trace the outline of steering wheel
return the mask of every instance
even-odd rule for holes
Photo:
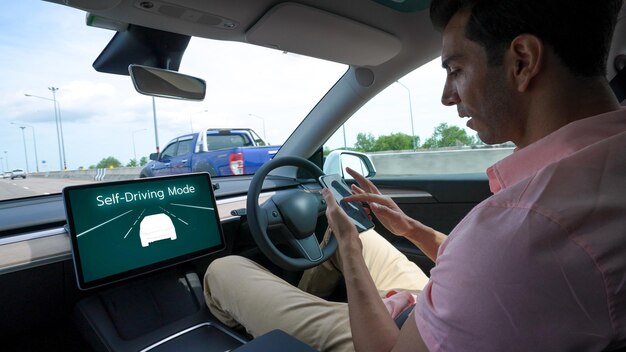
[[[329,259],[337,248],[336,238],[332,235],[327,245],[322,250],[315,234],[317,218],[324,215],[326,208],[326,203],[320,192],[311,192],[301,189],[282,191],[278,193],[259,206],[259,198],[264,180],[271,170],[285,166],[294,166],[306,170],[317,179],[324,174],[322,170],[311,162],[303,158],[291,156],[272,159],[257,170],[251,182],[247,200],[247,213],[250,231],[261,251],[274,263],[284,269],[293,271],[306,269],[320,264]],[[268,235],[268,229],[280,229],[288,245],[301,256],[297,258],[286,255],[276,247]]]

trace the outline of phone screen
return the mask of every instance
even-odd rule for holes
[[[362,206],[360,202],[347,202],[343,201],[343,198],[352,194],[350,187],[345,182],[341,176],[336,174],[324,175],[319,178],[321,184],[330,190],[338,203],[347,214],[355,225],[358,231],[362,232],[375,227],[374,224],[369,218]]]

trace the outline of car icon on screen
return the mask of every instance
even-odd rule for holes
[[[140,224],[140,239],[142,247],[146,247],[153,242],[165,239],[176,240],[177,237],[173,223],[170,217],[163,213],[161,213],[144,217]]]

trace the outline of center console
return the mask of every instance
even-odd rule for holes
[[[165,272],[137,280],[124,285],[101,291],[83,299],[76,305],[74,313],[76,324],[95,351],[223,351],[232,350],[244,344],[247,339],[221,324],[208,310],[205,304],[200,280],[195,273],[172,269]]]
[[[257,352],[272,350],[306,352],[316,352],[313,348],[279,330],[274,330],[251,341],[247,338],[225,326],[211,314],[205,304],[200,280],[196,273],[171,269],[164,272],[96,293],[79,301],[75,308],[74,315],[75,321],[85,338],[95,351],[136,351],[167,352],[182,351],[189,352],[200,351],[209,352],[224,351]]]

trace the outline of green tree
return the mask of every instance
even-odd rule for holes
[[[465,130],[456,126],[450,126],[446,123],[442,123],[436,127],[432,136],[426,140],[422,146],[424,148],[437,148],[454,146],[465,145],[471,145],[475,143],[474,136],[468,136]]]
[[[356,140],[357,140],[354,146],[354,147],[357,151],[364,152],[368,152],[373,151],[374,146],[376,142],[376,138],[370,133],[365,134],[366,133],[361,133],[361,132],[357,134]]]
[[[148,161],[147,157],[144,156],[140,158],[139,162],[139,166],[143,167],[144,166],[148,163]]]
[[[404,133],[399,132],[397,133],[393,133],[389,135],[384,135],[377,138],[374,144],[374,151],[401,150],[408,150],[413,149],[413,144],[411,136]],[[416,137],[416,147],[419,146],[419,137]]]
[[[134,159],[130,159],[128,163],[127,162],[126,167],[137,167],[138,165],[138,164],[137,160],[133,158]]]
[[[111,156],[108,157],[103,159],[95,166],[98,168],[116,168],[121,166],[122,165],[120,161],[115,158]]]

